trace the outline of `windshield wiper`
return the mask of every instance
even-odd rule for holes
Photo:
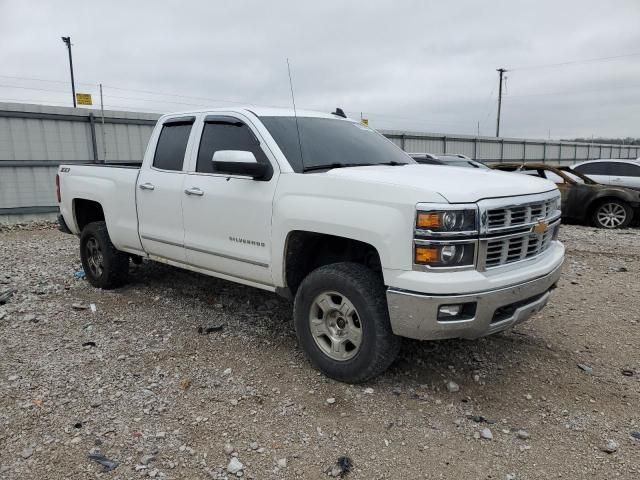
[[[303,172],[313,171],[320,170],[327,170],[337,168],[351,167],[368,166],[384,165],[389,166],[394,166],[406,165],[408,164],[394,161],[389,161],[391,162],[377,163],[334,163],[322,165],[316,165],[312,166],[304,167]]]
[[[327,170],[337,168],[351,167],[364,166],[370,166],[375,164],[365,163],[339,163],[334,163],[322,165],[316,165],[305,167],[303,168],[303,172],[313,171],[318,170]]]
[[[395,161],[391,161],[389,162],[379,163],[378,165],[397,166],[401,166],[408,165],[408,163],[404,163]]]

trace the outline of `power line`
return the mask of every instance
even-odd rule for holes
[[[592,63],[602,61],[608,61],[637,56],[640,56],[640,52],[636,53],[632,53],[614,56],[602,57],[589,59],[568,61],[556,63],[527,66],[520,67],[514,68],[510,68],[509,71],[516,71],[547,68],[552,68],[573,65],[579,64]]]

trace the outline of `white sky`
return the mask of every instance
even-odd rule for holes
[[[106,108],[166,112],[201,107],[231,105],[220,100],[289,107],[291,101],[285,59],[290,58],[298,108],[332,111],[338,105],[357,118],[362,111],[374,127],[475,135],[478,121],[482,135],[495,135],[497,67],[508,68],[501,134],[508,137],[565,138],[577,136],[640,136],[640,0],[432,1],[212,1],[38,1],[0,0],[0,100],[70,105],[68,57],[60,36],[72,36],[77,91],[97,94],[97,83],[103,82]],[[625,55],[616,59],[543,68],[518,68]],[[134,90],[180,95],[172,96]]]

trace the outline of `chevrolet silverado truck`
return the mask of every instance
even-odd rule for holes
[[[351,383],[363,382],[385,371],[398,354],[402,336],[423,341],[459,337],[471,339],[500,332],[529,318],[544,307],[560,276],[565,247],[557,240],[561,213],[558,187],[548,180],[487,170],[420,165],[380,133],[342,115],[260,108],[232,108],[165,115],[158,120],[141,164],[61,165],[56,178],[61,227],[79,237],[80,254],[87,280],[97,288],[117,288],[126,282],[130,263],[143,258],[277,293],[293,301],[294,324],[299,344],[313,365],[329,377]]]

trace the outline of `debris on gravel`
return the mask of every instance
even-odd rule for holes
[[[324,471],[328,476],[338,478],[342,478],[351,472],[353,467],[353,463],[350,457],[345,456],[341,456],[334,465],[333,465]]]
[[[103,466],[103,471],[108,472],[114,470],[119,464],[109,459],[105,456],[100,454],[89,454],[88,457],[91,460]]]
[[[501,335],[472,340],[406,341],[397,362],[383,375],[364,385],[346,385],[317,374],[298,346],[292,322],[292,305],[270,293],[148,261],[130,267],[130,283],[116,290],[99,290],[73,275],[81,270],[77,238],[42,224],[0,230],[0,292],[16,290],[0,309],[0,479],[118,478],[283,480],[331,478],[365,479],[428,478],[563,478],[639,478],[637,455],[640,447],[639,388],[640,350],[639,286],[640,230],[604,231],[586,227],[563,226],[560,234],[568,251],[562,276],[544,311]],[[615,453],[603,453],[608,438],[617,444]],[[483,427],[490,427],[492,441],[479,436]],[[593,374],[588,376],[577,364],[591,367]],[[207,328],[225,326],[207,335]],[[451,393],[448,381],[459,386]],[[623,264],[629,271],[613,271]]]
[[[578,368],[588,374],[592,374],[593,373],[593,369],[591,366],[584,364],[580,363],[576,365],[578,366]]]

